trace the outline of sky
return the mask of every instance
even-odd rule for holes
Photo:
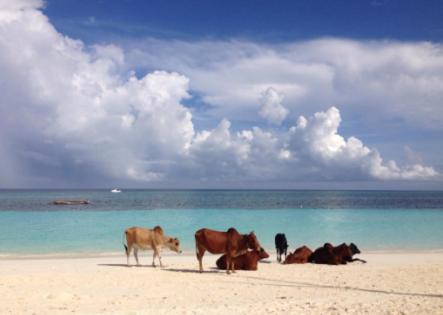
[[[0,188],[106,188],[110,187],[155,188],[319,189],[443,189],[443,2],[439,1],[257,1],[21,0],[0,0]]]

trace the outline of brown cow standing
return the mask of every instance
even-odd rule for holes
[[[269,258],[269,254],[261,247],[260,251],[253,250],[248,252],[233,259],[234,267],[235,270],[254,270],[254,271],[258,269],[258,261],[265,258]],[[222,255],[216,262],[217,267],[220,269],[226,270],[226,255]]]
[[[200,272],[203,272],[202,258],[206,250],[213,254],[226,254],[226,263],[227,261],[226,270],[229,275],[231,269],[235,273],[233,261],[233,258],[242,254],[249,249],[254,249],[259,251],[261,247],[254,233],[252,232],[248,234],[239,234],[237,230],[233,228],[231,228],[226,232],[212,230],[204,228],[199,230],[195,233],[196,247],[196,253],[199,264],[199,268]]]
[[[307,246],[304,246],[297,248],[294,252],[289,254],[286,258],[284,262],[284,264],[303,264],[308,262],[309,258],[313,252]]]
[[[334,265],[343,264],[347,264],[347,262],[360,261],[366,264],[366,261],[361,259],[356,258],[352,258],[354,254],[358,254],[361,252],[353,242],[349,246],[344,243],[340,245],[335,247],[329,243],[325,243],[324,246],[317,249],[314,252],[309,258],[309,262],[320,264],[327,264]]]
[[[132,249],[134,249],[134,256],[136,260],[137,265],[139,265],[138,250],[154,249],[152,250],[154,251],[152,264],[155,268],[155,259],[157,256],[161,266],[162,266],[161,255],[161,250],[163,246],[168,248],[173,251],[181,253],[180,247],[180,243],[178,239],[164,235],[163,229],[159,226],[157,226],[152,229],[150,229],[139,227],[132,227],[125,230],[124,235],[126,239],[127,245],[123,243],[125,250],[127,258],[127,263],[129,267],[129,257],[131,253]]]

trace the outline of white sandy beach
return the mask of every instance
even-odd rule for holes
[[[175,313],[184,314],[230,313],[235,314],[294,313],[305,314],[381,313],[386,314],[443,314],[443,252],[413,253],[372,253],[359,256],[368,260],[368,264],[354,263],[346,266],[306,265],[280,265],[275,262],[275,257],[271,256],[270,263],[260,263],[258,271],[239,271],[231,276],[213,269],[216,256],[205,254],[204,263],[207,272],[200,275],[197,271],[197,261],[194,256],[165,255],[162,260],[168,265],[162,269],[149,266],[128,268],[124,257],[27,259],[0,259],[0,314],[23,314],[74,313],[89,314],[106,313],[129,314]],[[150,264],[152,257],[145,252],[140,262]]]

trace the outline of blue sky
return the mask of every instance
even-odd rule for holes
[[[0,91],[4,98],[0,105],[0,177],[0,188],[23,187],[102,187],[111,186],[163,188],[278,188],[443,189],[443,183],[443,87],[443,1],[153,1],[5,0],[0,5]]]
[[[264,41],[282,41],[308,39],[322,37],[343,37],[361,39],[384,39],[441,41],[443,37],[443,3],[437,0],[421,1],[399,0],[341,1],[308,0],[300,1],[205,1],[154,1],[132,0],[121,1],[85,0],[49,0],[44,11],[61,31],[70,35],[92,41],[116,37],[131,37],[138,38],[146,36],[193,39],[200,38],[224,39],[238,37]]]

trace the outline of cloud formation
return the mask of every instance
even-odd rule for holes
[[[275,124],[280,125],[287,116],[289,112],[282,104],[284,96],[271,87],[262,93],[262,106],[259,112],[260,116],[261,116],[270,122]]]
[[[341,110],[347,112],[356,111],[374,121],[379,121],[381,115],[387,120],[400,120],[406,125],[419,128],[439,130],[443,130],[443,108],[440,101],[443,97],[443,47],[442,43],[424,42],[368,41],[334,38],[323,38],[314,40],[277,44],[269,44],[235,40],[227,41],[198,41],[190,42],[149,39],[124,44],[128,62],[134,66],[148,69],[160,67],[169,70],[179,71],[190,78],[190,88],[203,96],[203,100],[212,106],[211,114],[215,117],[226,117],[232,120],[236,117],[247,117],[252,120],[257,120],[263,92],[270,87],[284,95],[284,106],[290,111],[288,118],[296,119],[297,115],[323,110],[326,104],[340,104]]]
[[[209,183],[242,180],[309,180],[424,179],[433,178],[438,174],[433,168],[419,163],[401,167],[393,161],[384,162],[377,150],[368,148],[356,137],[345,138],[338,133],[341,120],[340,111],[335,107],[323,110],[336,93],[336,89],[348,89],[349,81],[342,83],[330,65],[311,62],[306,58],[315,58],[317,48],[313,47],[302,56],[296,55],[300,48],[285,46],[283,58],[272,49],[263,54],[263,48],[248,43],[238,50],[216,55],[219,66],[214,66],[214,60],[202,60],[192,71],[192,57],[189,62],[172,58],[171,64],[160,63],[166,70],[154,70],[138,78],[132,70],[135,50],[130,52],[116,45],[98,45],[87,47],[79,40],[74,40],[59,33],[40,10],[41,1],[2,1],[0,19],[0,88],[2,96],[0,103],[1,186],[35,186],[59,183],[73,186],[80,176],[97,180],[97,185],[107,185],[109,179],[131,183],[159,182],[190,179]],[[296,123],[287,130],[253,127],[233,132],[229,116],[235,105],[243,112],[249,111],[277,125],[292,117],[289,108],[281,104],[285,95],[285,103],[292,103],[292,110],[309,95],[318,94],[311,90],[314,85],[324,93],[316,100],[323,102],[311,117],[292,118]],[[214,129],[196,131],[192,110],[183,104],[190,96],[193,89],[198,90],[206,101],[217,106],[219,113],[226,114],[227,119],[221,119]],[[359,89],[358,78],[366,72],[346,62],[341,66],[354,76],[352,89]],[[425,82],[421,88],[427,90],[431,99],[440,92]],[[151,66],[150,62],[166,57],[158,55],[143,66]],[[415,61],[419,70],[425,66],[420,59]],[[331,64],[343,60],[332,55]],[[150,51],[139,51],[140,56],[146,56]],[[369,90],[378,91],[376,85]],[[184,48],[183,59],[188,55]],[[190,50],[197,49],[190,43]],[[245,77],[251,82],[246,86]]]
[[[365,146],[362,141],[352,136],[346,140],[337,132],[341,122],[340,112],[336,107],[332,107],[324,112],[318,112],[310,119],[300,116],[297,122],[296,126],[290,128],[289,135],[289,147],[295,158],[303,161],[307,160],[311,162],[313,166],[318,167],[321,172],[330,173],[326,175],[332,177],[336,173],[349,174],[349,171],[353,171],[351,177],[359,176],[363,178],[369,175],[373,178],[389,180],[406,179],[423,179],[436,176],[437,172],[433,168],[415,164],[402,169],[397,166],[396,162],[391,160],[384,164],[380,155],[376,150],[372,150]]]

